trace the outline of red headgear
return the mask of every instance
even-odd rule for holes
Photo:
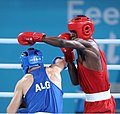
[[[69,20],[68,26],[68,30],[71,31],[75,31],[77,33],[77,37],[80,38],[84,39],[85,40],[90,39],[94,31],[94,25],[92,21],[92,19],[91,21],[88,17],[81,15],[79,15],[77,16],[70,21]]]

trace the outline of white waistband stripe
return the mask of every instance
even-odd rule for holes
[[[53,113],[43,112],[37,112],[35,113],[33,114],[51,114]]]
[[[93,102],[97,101],[106,100],[111,98],[110,89],[107,91],[102,92],[91,94],[85,94],[86,98],[85,100],[88,102]]]

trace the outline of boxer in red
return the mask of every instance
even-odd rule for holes
[[[85,97],[84,112],[87,113],[115,113],[116,109],[116,105],[115,101],[113,97],[110,93],[110,84],[108,78],[107,66],[106,59],[104,53],[99,47],[95,41],[92,37],[92,35],[94,31],[94,25],[92,19],[91,21],[88,17],[81,15],[79,15],[69,21],[68,25],[68,29],[71,33],[63,33],[56,37],[51,36],[51,37],[46,36],[44,33],[28,32],[24,32],[20,34],[19,33],[18,40],[21,45],[32,45],[36,43],[37,42],[44,42],[51,45],[58,47],[60,47],[62,51],[67,59],[68,65],[68,69],[72,83],[75,85],[80,85],[85,94],[86,98]],[[77,61],[77,68],[74,63],[74,58],[73,49],[76,49],[77,55],[78,56]]]

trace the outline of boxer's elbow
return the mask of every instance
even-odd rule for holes
[[[16,109],[14,107],[8,106],[6,110],[7,113],[16,113]]]
[[[7,107],[6,112],[8,113],[12,113],[12,112],[11,108]]]

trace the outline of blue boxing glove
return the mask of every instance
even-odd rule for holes
[[[58,59],[64,59],[64,57],[58,56],[59,57],[55,57],[52,61],[51,65],[54,64],[56,63],[54,62]],[[67,62],[64,68],[65,70],[67,67]]]

